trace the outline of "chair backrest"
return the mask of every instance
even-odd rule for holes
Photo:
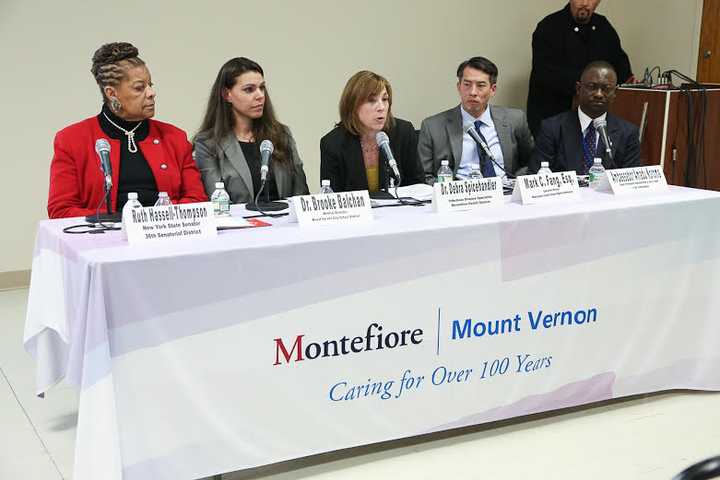
[[[706,480],[720,477],[720,456],[709,458],[693,465],[684,470],[675,476],[672,480]]]

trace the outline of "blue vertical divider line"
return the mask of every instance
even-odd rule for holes
[[[437,329],[437,340],[436,355],[439,356],[440,344],[440,327],[441,309],[442,308],[438,307]]]

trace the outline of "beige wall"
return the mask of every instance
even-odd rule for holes
[[[641,77],[645,68],[658,65],[662,70],[673,69],[694,77],[697,66],[697,57],[702,9],[702,0],[605,0],[602,4],[602,12],[610,19],[620,35],[623,47],[631,59],[635,75]]]
[[[459,61],[479,53],[498,62],[501,71],[496,103],[524,107],[530,60],[530,36],[539,18],[563,6],[562,0],[515,0],[504,2],[485,0],[371,0],[352,2],[340,0],[252,1],[133,1],[105,2],[0,0],[0,57],[3,63],[0,132],[3,155],[0,179],[3,224],[0,272],[29,269],[37,221],[46,218],[48,174],[54,132],[69,123],[97,114],[100,96],[89,71],[91,54],[100,44],[111,41],[130,41],[139,47],[159,89],[157,118],[175,124],[193,134],[199,123],[210,85],[221,64],[230,57],[243,55],[257,60],[265,69],[270,91],[281,120],[292,128],[305,163],[311,190],[317,190],[319,166],[319,138],[334,125],[338,96],[348,76],[365,67],[387,76],[395,90],[394,114],[418,124],[423,117],[456,104],[453,73]],[[608,15],[619,30],[637,73],[646,65],[658,64],[693,73],[698,31],[696,19],[699,0],[605,0],[599,11]]]

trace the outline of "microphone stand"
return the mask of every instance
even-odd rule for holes
[[[81,225],[84,227],[92,227],[96,224],[100,225],[99,229],[92,228],[78,232],[72,229],[80,227],[77,225],[68,229],[67,233],[103,233],[107,230],[115,230],[119,229],[105,223],[116,223],[121,221],[120,213],[112,213],[111,202],[111,183],[106,176],[104,179],[104,189],[105,193],[104,198],[107,213],[105,214],[100,213],[103,201],[102,199],[97,206],[95,215],[89,215],[85,217],[86,221],[91,225]]]
[[[369,192],[370,199],[381,200],[388,200],[396,198],[390,193],[390,179],[393,178],[391,170],[389,163],[381,149],[380,151],[380,158],[382,162],[382,168],[385,173],[384,180],[385,180],[380,187],[380,190],[376,192]]]
[[[106,177],[104,182],[105,198],[106,208],[108,216],[112,215],[111,200],[111,186]]]
[[[511,180],[516,178],[516,176],[506,171],[504,167],[499,164],[494,157],[491,152],[488,145],[482,143],[476,139],[471,135],[471,137],[485,153],[488,159],[496,166],[502,171],[506,178]],[[482,159],[479,160],[482,161]]]
[[[270,217],[283,216],[287,214],[271,214],[265,212],[275,212],[289,208],[287,202],[273,201],[269,201],[269,190],[266,191],[266,197],[267,201],[263,202],[258,201],[261,195],[265,189],[266,181],[264,181],[256,195],[253,203],[246,204],[246,209],[250,211],[256,211],[261,213],[262,215]]]
[[[614,155],[612,149],[613,144],[610,139],[609,135],[607,131],[607,125],[603,126],[604,134],[599,128],[595,127],[599,134],[600,139],[604,146],[604,151],[603,151],[605,159],[615,168]]]
[[[397,182],[392,188],[394,189],[394,194],[390,192],[390,180],[395,178],[394,173],[389,161],[383,151],[381,156],[384,160],[384,165],[386,174],[387,182],[388,183],[382,186],[385,188],[384,195],[370,194],[371,199],[378,199],[382,200],[389,199],[396,199],[399,203],[392,205],[385,205],[388,206],[402,206],[404,205],[419,206],[425,205],[422,201],[412,197],[403,197],[399,196],[398,191],[399,186],[402,184],[402,177],[398,175]],[[398,173],[399,175],[399,166],[398,168]]]

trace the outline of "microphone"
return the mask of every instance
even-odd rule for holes
[[[614,160],[612,150],[612,144],[607,133],[607,123],[604,119],[598,118],[593,119],[593,125],[600,135],[602,139],[605,146],[605,151],[609,160],[614,164]]]
[[[266,139],[262,141],[260,146],[261,160],[261,168],[260,172],[261,178],[261,183],[265,184],[269,168],[269,164],[271,156],[274,150],[274,147],[271,141]]]
[[[488,157],[494,162],[494,158],[488,147],[484,141],[480,137],[476,129],[475,128],[473,123],[467,122],[464,127],[465,131],[485,152]]]
[[[486,143],[480,137],[477,131],[474,126],[474,122],[466,122],[463,127],[464,131],[475,141],[475,143],[481,147],[493,164],[497,166],[504,173],[507,178],[512,179],[517,177],[507,172],[495,159],[489,148]]]
[[[268,197],[269,193],[266,190],[266,202],[259,202],[261,195],[265,189],[266,181],[269,170],[269,165],[274,148],[273,143],[267,139],[262,141],[259,148],[261,156],[261,166],[260,171],[261,181],[261,185],[255,195],[253,202],[246,204],[246,209],[260,212],[264,216],[275,217],[288,214],[269,214],[264,211],[277,211],[287,208],[287,203],[281,202],[269,201]]]
[[[401,176],[398,168],[397,163],[394,157],[389,144],[389,139],[386,133],[381,131],[376,134],[376,142],[378,146],[382,149],[388,161],[388,163],[398,181],[398,186],[401,181]]]
[[[105,188],[106,192],[110,191],[112,184],[112,168],[110,158],[110,145],[107,139],[101,138],[96,140],[95,146],[95,150],[100,159],[100,163],[101,169],[105,178]]]

